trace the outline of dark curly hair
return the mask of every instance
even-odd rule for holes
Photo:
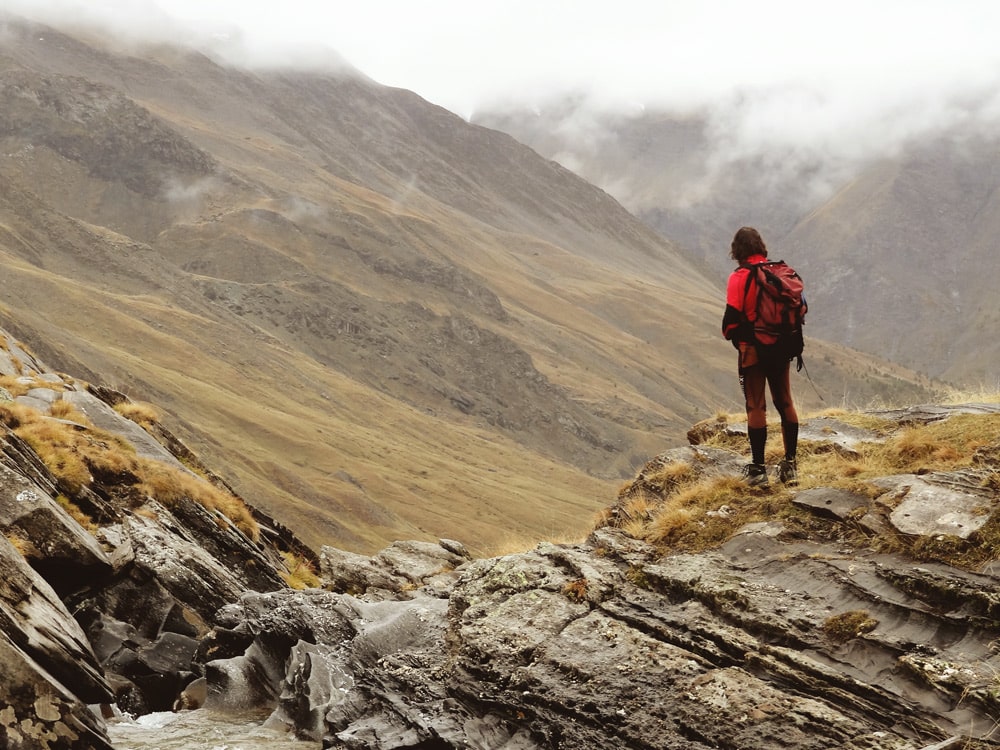
[[[731,257],[739,263],[743,263],[751,256],[755,254],[760,254],[767,258],[767,251],[766,246],[758,231],[751,227],[744,226],[737,231],[731,243]]]

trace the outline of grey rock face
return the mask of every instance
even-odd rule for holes
[[[142,457],[151,458],[188,472],[181,462],[137,424],[121,416],[109,406],[86,390],[74,390],[63,393],[62,398],[70,403],[87,417],[95,426],[126,438],[135,449],[137,454]]]
[[[322,548],[320,558],[320,572],[327,587],[333,590],[351,593],[366,593],[373,597],[376,590],[384,590],[389,598],[398,598],[400,592],[408,588],[414,589],[419,585],[426,585],[435,580],[440,580],[446,585],[453,570],[470,559],[468,551],[458,541],[442,540],[436,544],[418,541],[400,541],[394,543],[371,558],[330,547]]]
[[[34,548],[33,556],[39,567],[44,569],[48,579],[63,594],[73,591],[84,581],[103,578],[111,572],[111,561],[94,537],[85,530],[56,502],[48,489],[44,489],[8,463],[0,459],[0,527],[28,542]]]
[[[320,591],[250,594],[220,613],[220,627],[252,635],[251,645],[236,657],[207,664],[210,696],[238,683],[262,705],[274,704],[273,718],[333,748],[475,747],[492,748],[808,748],[899,749],[931,746],[954,736],[989,737],[996,703],[988,686],[999,665],[990,645],[996,635],[997,579],[937,565],[917,567],[893,556],[855,556],[829,545],[784,538],[779,524],[759,524],[738,534],[714,553],[660,557],[651,547],[610,529],[595,532],[585,543],[571,546],[544,544],[528,553],[461,564],[445,596],[435,585],[400,590],[393,601],[381,587],[371,597]],[[391,567],[390,554],[370,557],[369,568]]]
[[[112,695],[84,633],[49,585],[27,565],[23,557],[4,537],[0,535],[0,684],[4,698],[0,714],[0,746],[8,748],[71,748],[78,750],[109,747],[101,722],[91,713],[85,704],[109,702]]]
[[[987,473],[967,471],[914,476],[908,475],[878,479],[876,483],[900,498],[889,517],[893,527],[902,533],[930,537],[945,535],[966,539],[979,530],[990,520],[991,493],[983,485]]]
[[[118,703],[122,709],[136,713],[170,709],[183,688],[198,677],[196,656],[218,610],[248,591],[284,588],[278,548],[251,540],[228,519],[186,497],[172,499],[172,512],[132,487],[137,479],[128,472],[107,471],[75,491],[59,480],[27,442],[5,426],[0,432],[0,748],[107,748],[102,718],[87,705]],[[18,387],[34,384],[29,401],[39,420],[86,435],[91,427],[52,418],[47,411],[62,400],[71,402],[105,430],[126,439],[141,455],[177,469],[182,465],[166,447],[68,379],[48,371],[8,339],[0,342],[0,371],[21,376]]]

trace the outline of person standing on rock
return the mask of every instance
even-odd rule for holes
[[[796,458],[799,422],[791,391],[790,378],[791,359],[801,352],[801,329],[799,329],[799,350],[791,355],[786,347],[773,345],[761,345],[755,332],[755,320],[758,314],[757,298],[759,293],[756,264],[768,263],[766,246],[758,231],[751,227],[742,227],[736,233],[731,244],[731,256],[740,266],[730,274],[727,286],[726,307],[722,323],[722,333],[739,352],[738,373],[745,400],[752,461],[743,468],[743,475],[750,486],[767,486],[768,480],[765,458],[767,424],[765,385],[769,387],[773,404],[780,416],[784,456],[778,467],[778,479],[785,484],[797,484],[797,467]]]

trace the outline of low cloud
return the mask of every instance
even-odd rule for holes
[[[171,203],[181,206],[195,208],[200,208],[203,203],[212,193],[220,188],[218,180],[212,177],[202,178],[192,181],[184,181],[174,177],[164,179],[163,190],[163,197]]]
[[[563,134],[584,149],[603,147],[614,134],[601,131],[602,124],[654,110],[706,121],[716,170],[746,159],[769,158],[775,168],[815,172],[817,185],[864,161],[896,153],[913,141],[956,129],[988,132],[1000,123],[1000,48],[994,33],[1000,26],[1000,5],[991,0],[882,0],[847,0],[822,6],[785,0],[738,3],[725,0],[673,0],[667,3],[621,0],[612,5],[594,0],[560,1],[511,0],[497,4],[469,3],[465,0],[376,0],[347,4],[310,0],[285,0],[281,3],[209,0],[5,0],[5,9],[51,24],[84,23],[108,28],[120,39],[169,41],[197,48],[242,66],[354,67],[380,83],[408,88],[470,120],[477,111],[540,108],[574,94],[573,114],[560,119]]]

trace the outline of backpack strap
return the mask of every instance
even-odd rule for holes
[[[764,261],[764,262],[753,264],[741,264],[741,268],[746,268],[748,271],[746,283],[744,287],[743,302],[743,310],[741,310],[744,318],[747,322],[751,322],[747,312],[747,306],[746,302],[751,286],[759,276],[758,270],[767,265],[775,263],[772,261]],[[757,296],[755,301],[754,316],[754,320],[758,317],[756,308],[759,305],[761,292],[758,280]]]

